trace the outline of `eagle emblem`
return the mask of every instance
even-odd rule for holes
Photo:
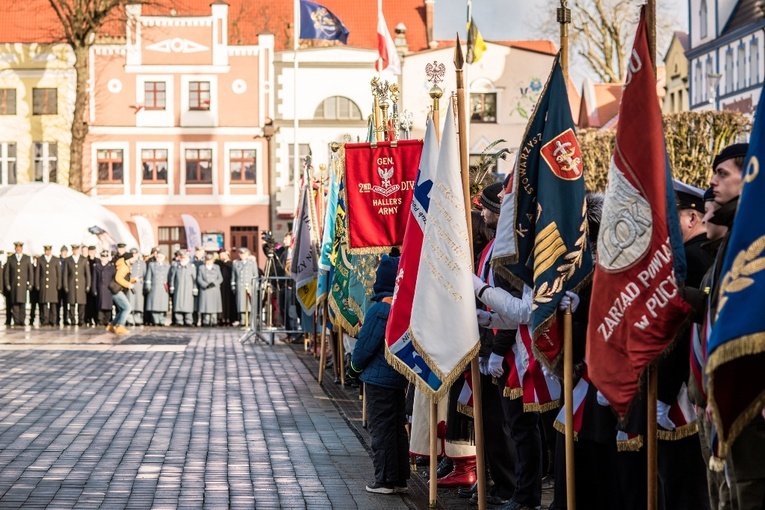
[[[385,168],[381,167],[378,167],[378,173],[382,180],[383,187],[387,188],[391,186],[390,180],[393,175],[394,171],[394,167]]]

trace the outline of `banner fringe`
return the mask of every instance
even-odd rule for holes
[[[443,380],[439,388],[435,390],[405,363],[393,353],[389,349],[386,344],[384,353],[386,361],[397,371],[409,380],[416,388],[419,391],[431,401],[438,403],[445,393]]]
[[[503,396],[510,399],[514,399],[521,398],[523,394],[523,392],[522,388],[515,388],[505,387],[503,391]]]
[[[621,452],[632,451],[638,451],[642,448],[643,444],[643,436],[641,435],[636,436],[636,437],[625,440],[617,440],[617,451]]]
[[[566,432],[565,428],[565,424],[561,422],[556,419],[553,424],[553,426],[557,431],[561,433],[565,436]],[[574,432],[574,441],[578,441],[578,433],[575,429]]]
[[[531,403],[524,403],[523,408],[524,412],[537,412],[542,413],[556,409],[561,406],[560,399],[555,400],[551,401],[544,404],[540,404],[535,402]]]
[[[474,417],[473,407],[468,405],[457,402],[457,411],[471,418],[475,418]]]
[[[693,421],[692,423],[686,424],[670,431],[661,429],[657,430],[657,437],[659,440],[672,441],[676,441],[694,435],[698,433],[698,421]]]

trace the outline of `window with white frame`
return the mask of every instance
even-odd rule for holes
[[[209,81],[189,81],[189,110],[210,110],[211,98],[211,90]]]
[[[726,93],[731,93],[734,89],[734,68],[733,53],[730,48],[726,53],[726,62],[725,66],[726,72],[725,78],[726,86]]]
[[[740,89],[746,87],[746,53],[744,44],[743,43],[738,46],[737,53],[738,53],[737,64],[737,88]]]
[[[750,42],[750,85],[758,84],[760,81],[759,66],[760,68],[759,59],[759,48],[758,41],[759,40],[755,39]]]
[[[470,93],[471,111],[470,123],[496,123],[497,119],[497,95],[494,91],[490,93]]]
[[[362,116],[360,108],[353,101],[346,97],[338,96],[334,96],[324,100],[317,108],[314,115],[314,119],[335,120],[361,120]]]
[[[714,73],[713,63],[710,55],[707,58],[705,67],[706,71],[706,75],[702,75],[701,77],[703,93],[703,99],[704,101],[708,100],[711,94],[716,97],[718,93],[717,88],[717,83],[715,86],[715,90],[711,90],[711,86],[707,81],[707,76]]]
[[[54,142],[34,142],[34,181],[39,182],[44,182],[57,183],[57,144]]]
[[[16,115],[16,89],[10,88],[4,88],[0,90],[0,115]]]
[[[12,142],[0,142],[0,177],[2,180],[1,184],[6,185],[12,185],[17,183],[16,158],[16,144]]]
[[[147,184],[166,184],[168,181],[168,149],[141,149],[142,183]]]
[[[708,33],[708,11],[707,4],[706,0],[701,0],[700,7],[700,38],[703,39],[707,37]]]
[[[288,157],[290,163],[289,167],[288,184],[291,185],[294,183],[295,162],[294,159],[294,144],[289,144],[289,159]],[[299,144],[298,162],[300,171],[302,172],[303,164],[305,157],[309,155],[310,151],[310,144]]]
[[[53,115],[57,114],[57,88],[33,88],[33,115]]]
[[[694,86],[694,103],[702,102],[703,98],[703,90],[704,86],[702,78],[702,65],[700,61],[697,61],[695,67],[693,84]]]
[[[122,184],[124,177],[124,162],[122,149],[99,149],[97,152],[97,182],[100,184]]]
[[[230,182],[232,185],[239,184],[256,184],[256,149],[230,149],[229,154]]]
[[[166,110],[166,100],[167,86],[165,81],[146,81],[144,84],[144,108],[147,110]]]
[[[185,149],[186,180],[186,184],[212,184],[212,173],[213,169],[212,158],[212,149]]]

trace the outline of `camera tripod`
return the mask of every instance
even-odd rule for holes
[[[260,297],[259,301],[262,307],[264,303],[267,305],[266,312],[266,327],[273,327],[273,297],[274,291],[270,278],[278,278],[277,266],[284,271],[283,263],[276,257],[272,247],[271,246],[267,254],[267,259],[264,271],[264,284],[260,290]],[[277,282],[277,292],[279,289]]]

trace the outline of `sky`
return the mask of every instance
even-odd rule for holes
[[[556,15],[555,10],[550,8],[550,0],[472,0],[472,13],[475,23],[485,40],[543,39],[551,36],[539,33],[539,27],[543,24],[540,18],[545,15],[554,20]],[[456,31],[460,30],[460,37],[464,42],[467,16],[467,0],[435,0],[435,39],[454,39]],[[677,30],[687,31],[688,21],[688,0],[657,0],[657,9],[664,12],[676,13]],[[587,75],[595,81],[599,81],[594,72],[588,71],[586,66],[577,65],[576,56],[572,55],[571,77],[577,87],[580,88],[583,80]],[[660,60],[667,49],[659,47],[657,52]],[[646,1],[634,0],[634,5],[640,5]],[[558,46],[557,31],[553,39]],[[573,0],[568,0],[569,7],[573,4]],[[559,1],[555,1],[555,6],[559,5]],[[670,44],[668,36],[666,44]]]
[[[543,16],[550,3],[546,0],[473,0],[472,4],[473,18],[483,37],[488,40],[529,39],[541,38],[535,32],[539,17]],[[436,0],[435,35],[437,39],[452,39],[458,29],[464,38],[467,12],[467,0]],[[688,0],[657,0],[658,7],[666,6],[678,14],[678,29],[687,30],[687,18]],[[555,10],[546,13],[551,17],[555,18]],[[569,6],[574,2],[569,1]]]

